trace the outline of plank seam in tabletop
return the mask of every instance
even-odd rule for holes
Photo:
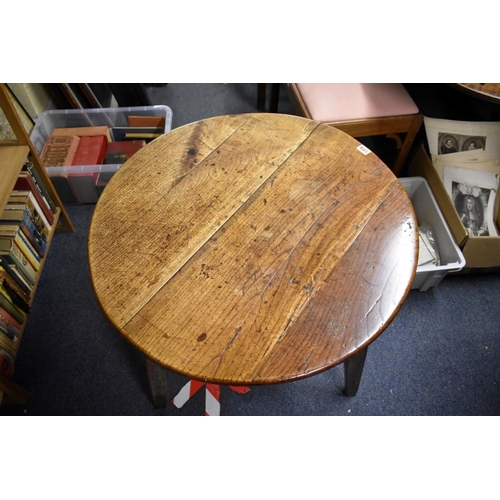
[[[149,302],[154,299],[155,295],[161,291],[177,273],[181,271],[184,266],[212,239],[235,217],[237,213],[245,209],[247,204],[263,187],[276,173],[276,171],[283,167],[300,149],[303,145],[318,129],[322,128],[321,122],[314,122],[316,125],[303,140],[299,142],[296,148],[282,161],[275,168],[267,177],[262,179],[259,185],[242,201],[236,209],[227,215],[223,223],[202,242],[194,251],[187,255],[184,261],[178,265],[177,269],[174,271],[165,279],[163,284],[156,289],[155,293],[152,293],[148,299],[144,301],[140,307],[129,318],[120,328],[126,328]],[[215,149],[196,165],[196,169],[203,163],[210,161],[210,157],[216,153],[217,149],[221,147],[232,136],[228,136],[225,140],[220,143]],[[244,126],[248,122],[245,122],[236,130],[231,135],[235,133]],[[189,174],[195,170],[193,170],[184,175],[179,183]],[[253,115],[248,119],[253,118],[259,119]]]
[[[286,157],[278,162],[266,177],[257,182],[255,187],[251,193],[245,195],[245,199],[235,203],[231,213],[225,215],[225,217],[217,228],[212,228],[203,241],[197,242],[197,246],[193,246],[192,252],[184,254],[168,273],[160,277],[158,285],[149,289],[147,294],[143,293],[141,299],[145,299],[139,304],[138,302],[133,308],[128,305],[127,312],[123,311],[119,314],[114,309],[110,315],[99,299],[101,307],[108,318],[118,329],[123,329],[135,316],[170,280],[185,265],[221,228],[227,220],[231,219],[236,211],[242,208],[245,204],[261,186],[275,175],[276,171],[296,152],[321,125],[320,123],[305,119],[300,119],[304,121],[304,127],[297,132],[302,138],[299,137],[297,142],[291,151],[283,150]],[[253,120],[266,122],[270,129],[286,130],[280,127],[275,127],[273,122],[276,118],[274,114],[267,115],[257,114],[249,114],[244,116],[244,121],[239,125],[228,135],[214,146],[209,145],[201,139],[210,150],[208,154],[201,159],[189,173],[199,170],[202,164],[206,166],[210,159],[222,145],[226,143],[240,130]],[[196,139],[184,141],[183,144],[195,143],[200,140],[197,134],[203,136],[203,132],[198,132],[192,133]],[[142,160],[141,156],[135,158],[131,158],[129,166],[131,167]],[[201,128],[205,124],[210,127],[211,118],[198,122]],[[169,141],[169,136],[176,134],[175,130],[160,140]],[[182,179],[187,176],[182,176],[181,180],[175,184],[174,189],[182,185]],[[91,224],[90,233],[90,239],[92,239],[93,224]],[[209,134],[213,134],[209,127],[204,131]],[[269,120],[263,120],[261,116],[269,116]],[[101,199],[96,211],[103,205]],[[189,125],[175,129],[180,131]],[[116,245],[116,241],[111,243],[111,246]],[[103,193],[103,197],[105,198],[106,193]],[[117,175],[123,173],[119,171]],[[91,267],[91,273],[94,271]]]

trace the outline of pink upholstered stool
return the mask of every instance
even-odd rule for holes
[[[342,83],[290,83],[289,87],[292,99],[296,105],[298,113],[306,117],[335,127],[354,137],[385,135],[395,139],[400,150],[392,170],[396,176],[400,173],[414,139],[420,128],[423,118],[414,102],[403,86],[397,83],[354,83],[350,84]],[[403,142],[397,134],[405,134]]]

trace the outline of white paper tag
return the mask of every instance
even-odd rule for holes
[[[358,146],[357,149],[358,150],[365,155],[369,155],[367,154],[371,153],[371,150],[369,149],[365,146],[361,144],[361,145]]]

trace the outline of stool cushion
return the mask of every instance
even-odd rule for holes
[[[297,85],[299,91],[312,119],[325,123],[339,121],[413,114],[420,112],[417,107],[403,86],[398,83],[299,83]]]

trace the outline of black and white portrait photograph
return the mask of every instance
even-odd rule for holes
[[[447,154],[454,153],[459,151],[459,142],[458,137],[453,135],[444,133],[439,133],[439,154]]]
[[[447,132],[440,132],[438,135],[438,141],[439,145],[438,150],[438,155],[477,150],[484,150],[486,143],[486,137],[480,136],[472,136],[457,134],[451,134]]]
[[[463,141],[461,149],[463,151],[469,151],[481,149],[484,150],[485,148],[486,137],[468,137],[463,140]]]
[[[452,200],[460,220],[470,236],[499,236],[494,220],[493,214],[495,198],[498,187],[498,179],[494,173],[464,168],[444,167],[444,184]]]
[[[452,182],[452,197],[456,210],[460,217],[462,223],[471,236],[490,236],[486,219],[486,212],[491,191],[490,189],[483,189],[478,187],[456,182]]]
[[[462,157],[467,161],[483,161],[487,159],[495,159],[500,158],[500,122],[473,122],[449,120],[424,117],[424,124],[429,148],[429,152],[432,158],[442,157],[440,159],[446,158],[446,155],[454,154],[454,161],[459,161]]]

